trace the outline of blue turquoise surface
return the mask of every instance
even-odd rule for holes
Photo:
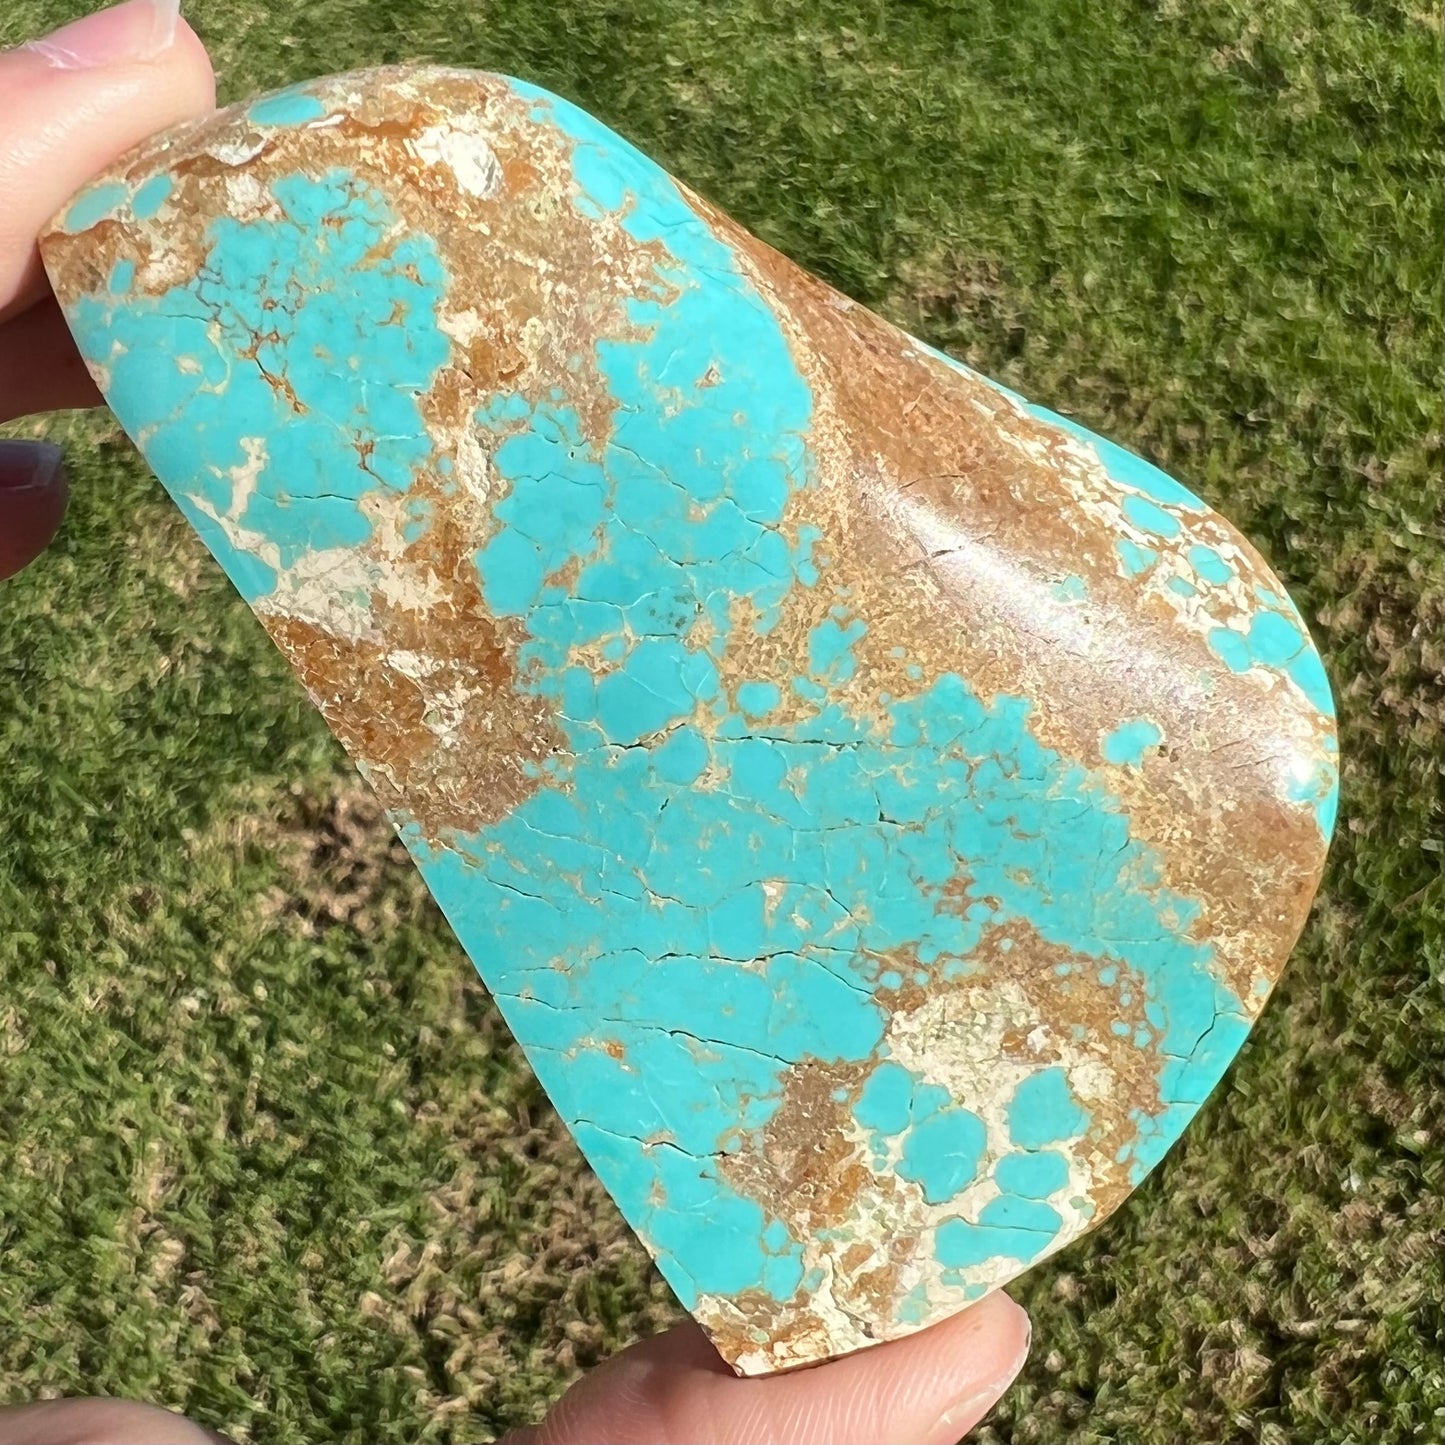
[[[1149,717],[1122,718],[1094,765],[1062,756],[1039,741],[1033,698],[979,695],[962,676],[944,672],[863,717],[839,700],[872,622],[840,601],[813,630],[792,677],[735,679],[725,663],[741,627],[768,636],[791,596],[819,585],[817,530],[783,526],[790,500],[817,484],[812,392],[774,312],[662,170],[573,106],[517,83],[537,122],[561,129],[572,149],[573,206],[661,249],[655,294],[630,299],[626,335],[599,337],[593,362],[614,408],[607,445],[592,443],[571,397],[482,396],[475,416],[502,484],[473,563],[487,606],[522,634],[518,684],[558,720],[567,750],[534,770],[535,791],[497,824],[443,841],[403,830],[424,876],[589,1159],[685,1304],[707,1295],[787,1301],[810,1289],[809,1250],[775,1200],[749,1191],[729,1162],[759,1149],[797,1071],[821,1063],[848,1081],[838,1101],[877,1170],[909,1181],[938,1213],[925,1246],[945,1283],[1039,1257],[1090,1214],[1067,1161],[1096,1122],[1065,1066],[1043,1066],[1010,1086],[995,1115],[894,1056],[889,1017],[901,986],[982,982],[981,945],[1021,925],[1121,999],[1106,1044],[1124,1034],[1157,1083],[1159,1106],[1135,1112],[1117,1160],[1138,1181],[1174,1142],[1240,1047],[1254,1011],[1224,984],[1212,944],[1191,934],[1201,903],[1164,885],[1163,859],[1135,837],[1117,773],[1141,765],[1161,736]],[[405,492],[440,459],[419,405],[451,353],[440,315],[456,287],[433,236],[405,227],[377,182],[339,165],[275,182],[276,218],[211,222],[204,269],[160,294],[140,294],[123,265],[70,315],[85,353],[108,367],[108,399],[244,596],[263,604],[287,570],[322,550],[358,548],[371,538],[368,495]],[[1288,599],[1270,594],[1245,631],[1220,627],[1208,642],[1227,669],[1270,671],[1324,712],[1331,704],[1319,661]],[[1122,488],[1129,522],[1164,541],[1204,504],[1154,467],[1048,413],[1088,443]],[[83,194],[65,220],[74,231],[123,210],[143,221],[165,206],[170,185],[157,177],[131,191],[117,183]],[[294,91],[251,106],[254,125],[300,126],[322,113],[314,97]],[[1190,588],[1222,587],[1233,573],[1219,552],[1196,547]],[[238,514],[236,483],[252,438],[265,438],[265,459]],[[1326,833],[1333,819],[1333,776],[1300,782]],[[1127,572],[1147,576],[1158,554],[1121,537]],[[913,1295],[897,1304],[900,1321],[924,1311]]]

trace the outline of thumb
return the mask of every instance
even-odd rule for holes
[[[215,92],[209,60],[196,36],[178,18],[178,0],[133,0],[73,22],[48,37],[0,53],[0,422],[54,408],[97,405],[100,400],[46,283],[35,239],[49,218],[79,188],[124,151],[161,128],[211,109]],[[42,444],[0,441],[0,579],[18,571],[43,550],[59,525],[65,506],[65,485],[58,450]]]
[[[0,421],[61,406],[96,405],[99,399],[76,355],[45,280],[35,243],[40,230],[69,197],[120,154],[160,129],[208,111],[215,101],[211,65],[199,40],[178,17],[179,0],[131,0],[85,17],[48,36],[0,53]]]
[[[695,1325],[687,1324],[624,1351],[569,1390],[540,1425],[505,1437],[501,1445],[799,1445],[954,1445],[998,1400],[1021,1369],[1027,1355],[1030,1330],[1025,1311],[998,1292],[957,1317],[915,1335],[812,1368],[770,1378],[736,1379]]]
[[[166,126],[209,110],[215,102],[211,66],[199,41],[178,17],[179,0],[131,0],[79,19],[48,36],[0,53],[0,316],[0,321],[41,299],[46,289],[34,243],[41,228],[71,195],[123,152]]]

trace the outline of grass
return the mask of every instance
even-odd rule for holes
[[[1161,461],[1239,523],[1285,576],[1327,655],[1340,700],[1345,765],[1342,822],[1326,885],[1285,982],[1225,1083],[1167,1163],[1108,1225],[1019,1282],[1037,1328],[1028,1372],[977,1438],[996,1442],[1425,1442],[1441,1435],[1442,1014],[1438,788],[1441,745],[1441,43],[1439,13],[1419,0],[421,0],[191,0],[187,10],[217,56],[225,98],[351,66],[424,57],[519,73],[577,99],[803,264],[994,376]],[[78,1390],[144,1395],[242,1439],[474,1440],[531,1415],[576,1370],[671,1317],[674,1306],[574,1151],[427,896],[278,658],[106,416],[23,424],[67,443],[76,498],[61,539],[0,595],[0,1401]],[[76,0],[9,0],[0,27],[6,44],[75,15]]]

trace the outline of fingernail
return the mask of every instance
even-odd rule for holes
[[[0,440],[0,492],[9,495],[53,488],[61,478],[63,467],[63,455],[60,447],[46,441],[14,441]]]
[[[1027,1360],[1031,1344],[1032,1324],[1020,1308],[1018,1312],[1022,1317],[1022,1339],[1016,1353],[1008,1364],[997,1371],[987,1383],[975,1385],[966,1396],[950,1403],[924,1438],[928,1445],[956,1445],[994,1406],[1017,1378]]]
[[[39,55],[58,69],[86,69],[153,59],[173,44],[180,12],[180,0],[129,0],[123,4],[88,15],[41,39],[25,43],[21,48]]]

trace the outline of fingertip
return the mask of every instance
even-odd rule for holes
[[[66,508],[68,488],[60,447],[45,441],[0,441],[0,580],[15,575],[44,551],[58,530]]]
[[[876,1440],[901,1445],[952,1445],[983,1418],[1014,1381],[1028,1357],[1032,1327],[1026,1311],[1000,1290],[960,1313],[912,1335],[872,1347],[795,1377],[803,1392],[822,1398],[823,1375],[828,1377],[826,1424],[836,1438]],[[795,1408],[805,1410],[809,1402],[800,1398]]]
[[[992,1348],[1002,1349],[1013,1347],[1026,1351],[1031,1337],[1031,1320],[1025,1309],[1000,1288],[969,1307],[914,1337],[919,1340],[942,1339],[956,1334],[962,1340],[989,1339]]]
[[[203,42],[187,21],[181,16],[177,21],[175,35],[170,48],[177,74],[182,83],[179,94],[188,101],[187,109],[193,114],[203,114],[214,108],[216,99],[216,85],[213,62]]]
[[[918,1445],[954,1445],[987,1415],[1012,1385],[1028,1360],[1032,1340],[1032,1322],[1025,1309],[1000,1289],[961,1314],[914,1338],[936,1353],[938,1384],[930,1392],[941,1404],[932,1423],[907,1437]],[[921,1408],[917,1417],[921,1422],[924,1412]]]

